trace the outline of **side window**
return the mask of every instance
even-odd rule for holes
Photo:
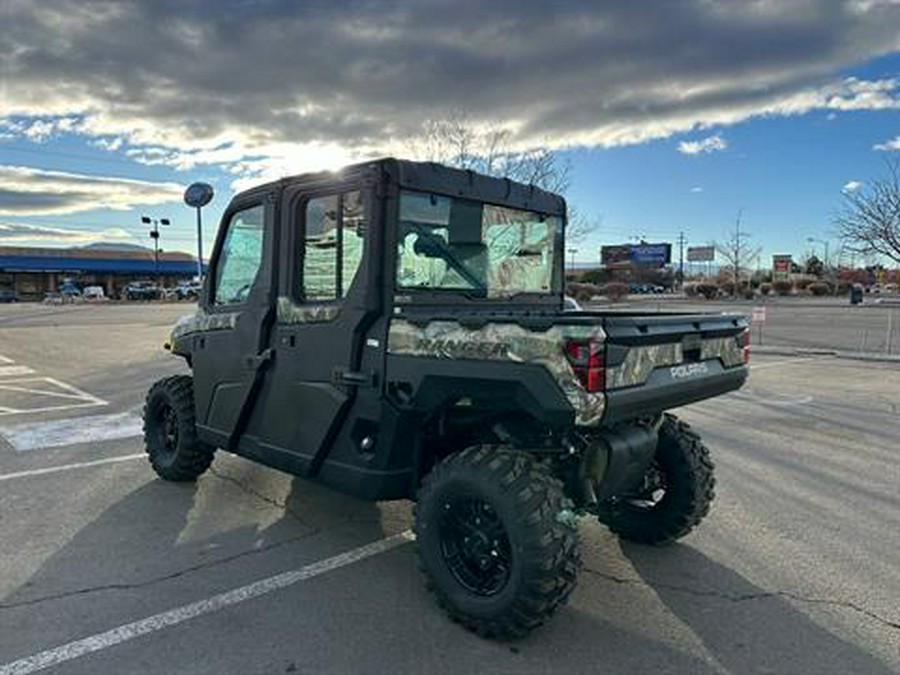
[[[341,295],[345,297],[358,270],[363,254],[363,248],[366,231],[366,226],[363,200],[360,192],[356,191],[342,195],[342,225],[341,248]]]
[[[338,196],[311,199],[307,204],[305,224],[303,279],[305,299],[312,301],[321,300],[334,300],[337,296],[337,269],[339,200]]]
[[[360,191],[311,199],[306,204],[302,283],[304,300],[312,302],[334,300],[346,296],[362,259],[366,229],[364,204]]]
[[[217,264],[215,275],[215,295],[213,303],[218,306],[245,302],[259,271],[261,261],[264,224],[264,207],[259,205],[234,213],[231,217]]]

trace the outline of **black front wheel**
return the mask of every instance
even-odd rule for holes
[[[192,380],[189,376],[178,375],[162,379],[153,385],[147,395],[144,410],[144,432],[145,446],[153,469],[161,478],[172,481],[193,481],[208,469],[212,461],[215,449],[198,440],[196,433]]]
[[[666,414],[661,425],[656,452],[640,486],[629,494],[619,496],[612,502],[601,506],[599,520],[624,539],[646,544],[659,545],[668,544],[686,535],[708,514],[714,495],[714,468],[708,449],[688,424],[677,419],[674,415]]]
[[[415,523],[421,568],[438,601],[454,620],[485,637],[509,638],[521,636],[545,621],[566,601],[575,586],[580,561],[578,535],[558,517],[568,506],[561,484],[547,469],[524,452],[481,445],[456,454],[441,462],[423,482],[415,510]]]

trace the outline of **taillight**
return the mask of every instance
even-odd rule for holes
[[[750,360],[750,329],[746,328],[738,337],[738,343],[742,350],[743,361],[746,365]]]
[[[595,392],[602,391],[605,387],[605,369],[603,344],[599,342],[580,340],[568,340],[565,344],[565,354],[572,368],[585,390],[589,392]]]

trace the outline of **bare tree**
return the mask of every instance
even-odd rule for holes
[[[526,150],[513,150],[512,145],[512,131],[496,123],[481,128],[470,122],[464,112],[454,111],[445,119],[428,121],[424,125],[423,138],[409,145],[411,154],[427,161],[433,161],[498,177],[507,177],[520,182],[535,185],[551,192],[564,195],[570,185],[571,164],[561,161],[546,145]],[[577,209],[569,207],[566,237],[569,242],[579,242],[599,227],[599,219],[590,219]]]
[[[749,242],[751,234],[741,229],[741,221],[743,209],[738,212],[735,222],[735,227],[726,241],[715,244],[716,251],[725,261],[727,265],[731,270],[736,294],[738,291],[742,269],[749,268],[760,253],[760,247],[752,248]]]
[[[882,256],[900,264],[900,160],[887,160],[887,176],[876,179],[857,189],[844,191],[844,207],[835,218],[835,223],[848,251],[866,256]]]

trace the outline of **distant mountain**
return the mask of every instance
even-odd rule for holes
[[[151,249],[141,245],[128,243],[108,242],[97,242],[74,248],[87,249],[117,250],[120,251],[150,251]]]

